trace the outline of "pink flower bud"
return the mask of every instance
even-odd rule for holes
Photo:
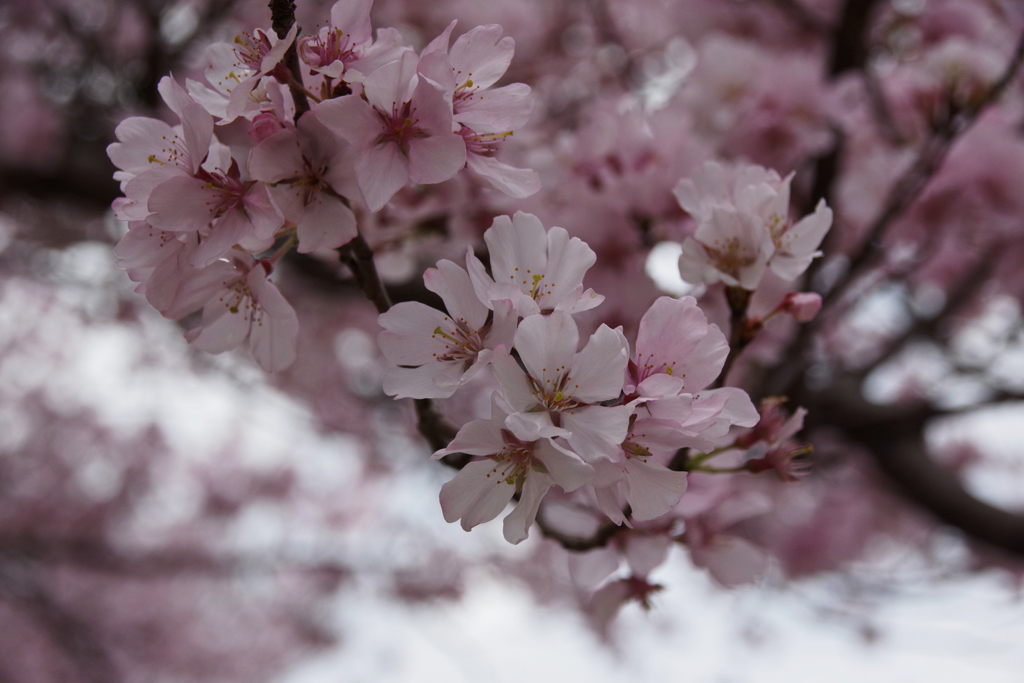
[[[785,298],[779,309],[782,311],[790,313],[798,322],[809,322],[816,316],[822,306],[822,301],[821,296],[815,293],[797,292],[790,292]]]
[[[280,130],[284,127],[274,114],[270,112],[263,112],[254,117],[251,128],[248,132],[249,136],[258,144]]]

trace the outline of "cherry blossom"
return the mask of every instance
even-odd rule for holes
[[[323,91],[329,91],[332,81],[338,79],[352,83],[360,82],[380,66],[401,57],[401,36],[393,29],[383,29],[378,32],[378,39],[373,42],[370,16],[373,0],[340,0],[331,7],[330,25],[323,27],[314,35],[303,36],[298,42],[298,53],[303,62],[309,66],[311,73],[321,74],[327,79]]]
[[[441,489],[440,500],[445,520],[450,523],[461,519],[462,527],[467,531],[478,524],[492,520],[503,511],[514,495],[519,494],[520,498],[514,510],[504,519],[504,536],[509,543],[517,544],[526,538],[536,516],[542,497],[553,484],[568,492],[575,490],[587,482],[593,474],[593,469],[574,453],[548,439],[522,440],[505,427],[508,416],[497,400],[492,400],[491,419],[471,421],[462,428],[446,449],[438,450],[433,457],[438,458],[451,453],[463,453],[484,458],[469,463]]]
[[[624,457],[619,462],[594,461],[595,475],[593,485],[599,507],[615,524],[632,525],[623,513],[623,500],[630,506],[632,518],[638,521],[647,521],[668,513],[679,501],[686,489],[686,473],[672,471],[666,466],[676,452],[686,441],[673,421],[647,417],[639,418],[635,415],[630,418],[629,432],[621,446]]]
[[[370,210],[378,212],[406,183],[433,184],[449,179],[466,164],[466,149],[461,137],[452,132],[451,107],[440,90],[416,74],[418,56],[411,50],[405,50],[400,58],[386,64],[367,76],[363,83],[364,98],[351,95],[330,100],[316,107],[316,116],[324,125],[347,140],[357,152],[355,172]]]
[[[533,99],[529,97],[530,87],[519,82],[490,90],[492,85],[503,76],[511,61],[515,44],[511,37],[502,37],[502,28],[497,25],[479,26],[460,36],[448,50],[448,42],[456,22],[452,21],[444,32],[424,49],[420,72],[444,89],[452,99],[453,120],[461,126],[458,131],[466,143],[468,168],[485,178],[496,188],[514,197],[521,198],[532,195],[540,189],[539,177],[534,170],[514,168],[495,159],[500,144],[526,123],[533,108]]]
[[[693,178],[681,180],[674,191],[679,203],[699,223],[695,235],[684,242],[679,264],[683,280],[710,284],[722,280],[726,285],[751,290],[756,289],[767,266],[785,280],[792,280],[801,275],[820,252],[816,251],[832,223],[832,212],[821,199],[813,213],[793,224],[788,217],[792,174],[783,179],[774,171],[753,164],[729,168],[709,160]]]
[[[654,303],[641,320],[636,345],[636,358],[629,365],[625,391],[652,398],[678,395],[682,392],[695,393],[709,386],[720,374],[729,350],[724,334],[714,325],[708,325],[706,317],[693,297],[677,299],[662,296]]]
[[[172,77],[163,77],[158,85],[159,92],[167,105],[180,119],[181,125],[173,127],[160,120],[143,117],[130,117],[121,122],[115,131],[118,141],[107,146],[107,153],[111,160],[120,170],[114,174],[126,196],[115,201],[114,210],[119,219],[128,221],[145,219],[149,215],[148,200],[154,188],[171,178],[192,176],[199,172],[210,152],[213,139],[213,118],[184,91]]]
[[[575,322],[567,313],[557,311],[548,316],[531,316],[521,322],[515,334],[515,347],[525,367],[525,372],[502,345],[496,348],[492,360],[493,371],[502,387],[503,396],[513,411],[506,421],[507,426],[518,438],[532,440],[543,437],[563,437],[576,453],[589,462],[600,458],[622,460],[620,445],[625,437],[632,408],[628,405],[609,407],[598,404],[620,397],[623,375],[628,359],[628,344],[620,330],[613,330],[605,325],[600,326],[580,352],[576,352],[579,336]]]
[[[353,171],[353,152],[347,143],[333,135],[317,120],[312,112],[305,112],[294,128],[284,128],[265,139],[250,152],[248,167],[254,179],[267,183],[270,194],[286,220],[297,226],[298,250],[302,253],[339,247],[357,235],[356,218],[347,204],[349,198],[361,196]]]
[[[187,81],[188,89],[193,98],[224,124],[228,123],[243,115],[255,114],[272,104],[274,95],[272,91],[279,88],[274,79],[268,77],[275,69],[295,39],[298,26],[293,26],[282,41],[272,32],[256,29],[252,34],[244,33],[235,37],[233,43],[214,43],[207,50],[206,56],[207,64],[204,75],[211,88],[194,81]],[[279,89],[277,96],[282,96]]]
[[[177,294],[192,302],[204,300],[201,325],[186,333],[186,339],[197,349],[211,353],[220,353],[237,347],[247,340],[253,357],[265,372],[281,371],[295,361],[298,324],[296,313],[268,278],[268,267],[243,252],[232,252],[229,260],[220,260],[196,273]],[[178,304],[183,309],[190,308],[188,304]]]
[[[502,344],[511,345],[516,323],[510,302],[497,302],[492,320],[488,320],[489,309],[475,297],[466,271],[450,261],[443,260],[424,274],[425,287],[441,296],[449,315],[418,302],[400,302],[379,317],[378,322],[385,329],[378,337],[378,342],[386,358],[399,367],[390,367],[382,382],[385,393],[400,398],[446,398],[489,363],[493,347]]]
[[[471,255],[467,260],[467,267],[477,294],[483,302],[509,299],[520,317],[556,311],[576,313],[596,307],[605,299],[591,290],[583,290],[582,280],[585,273],[596,262],[596,254],[579,238],[570,238],[566,230],[557,226],[546,231],[537,216],[519,211],[512,217],[498,216],[483,235],[489,251],[492,276],[488,274],[479,259]]]
[[[148,222],[158,229],[174,232],[199,232],[201,236],[200,245],[192,255],[191,264],[198,266],[207,264],[218,258],[234,245],[239,244],[254,252],[265,250],[273,244],[275,232],[285,223],[279,211],[272,201],[265,184],[250,180],[243,180],[237,161],[233,160],[228,168],[209,171],[201,167],[194,177],[178,176],[161,183],[150,193]]]

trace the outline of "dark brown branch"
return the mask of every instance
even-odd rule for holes
[[[941,522],[960,529],[973,539],[1005,552],[1024,557],[1024,517],[997,508],[977,499],[964,488],[955,473],[943,467],[927,455],[922,436],[927,420],[933,413],[925,406],[870,405],[862,396],[858,381],[851,377],[833,384],[827,391],[813,392],[805,391],[794,397],[800,404],[813,406],[806,424],[809,430],[823,426],[838,427],[850,441],[863,445],[872,456],[876,465],[907,498]]]
[[[568,551],[582,552],[606,546],[614,536],[629,529],[625,525],[619,526],[609,521],[601,524],[593,536],[584,537],[566,534],[548,525],[542,513],[542,507],[536,518],[536,525],[546,537],[557,542]]]
[[[729,352],[718,377],[712,385],[712,388],[719,388],[723,386],[735,361],[752,339],[746,334],[747,324],[747,312],[753,292],[739,287],[726,287],[726,296],[730,309],[730,329]]]
[[[916,160],[892,187],[880,213],[873,222],[859,251],[852,256],[846,271],[823,297],[823,310],[813,323],[803,326],[790,348],[789,362],[776,369],[771,380],[754,392],[755,396],[792,394],[799,379],[806,367],[814,334],[830,316],[833,303],[838,300],[881,253],[881,242],[888,229],[915,201],[938,170],[953,143],[974,124],[983,111],[997,100],[1016,76],[1024,59],[1024,35],[1022,35],[1003,73],[991,87],[985,97],[947,118],[923,144]]]
[[[834,29],[829,72],[833,77],[849,70],[861,69],[865,66],[869,52],[868,39],[871,17],[879,0],[846,0],[840,18]]]
[[[994,270],[996,261],[994,249],[981,257],[978,263],[948,298],[942,313],[929,318],[920,318],[903,333],[889,342],[881,355],[871,363],[871,367],[876,367],[889,360],[899,352],[909,340],[917,338],[934,338],[950,315],[955,313],[977,295],[988,281]]]
[[[837,297],[844,289],[844,284],[853,280],[881,252],[882,240],[889,227],[903,214],[920,195],[945,159],[953,143],[971,127],[988,106],[996,101],[1016,75],[1024,58],[1024,35],[1022,35],[1002,75],[992,86],[984,98],[945,119],[923,144],[915,161],[891,188],[882,210],[871,226],[860,250],[851,257],[846,277],[825,295],[827,299]]]
[[[373,252],[361,234],[357,234],[355,238],[338,249],[341,261],[349,268],[356,282],[366,296],[381,314],[390,309],[392,303],[375,266]]]
[[[0,551],[0,597],[20,607],[46,630],[55,644],[67,654],[74,669],[92,683],[115,683],[121,679],[109,654],[95,636],[89,624],[64,609],[48,594],[37,580],[31,563],[24,559]]]
[[[310,109],[308,99],[302,88],[303,82],[296,44],[298,39],[298,33],[296,38],[290,46],[282,59],[282,63],[291,75],[293,80],[289,85],[292,93],[295,105],[295,111],[294,120],[297,122],[301,115]],[[295,23],[295,3],[291,0],[270,0],[269,4],[272,20],[272,27],[279,39],[284,39]]]
[[[769,2],[777,8],[791,20],[805,30],[822,37],[827,37],[830,32],[830,26],[805,6],[798,0],[769,0]]]

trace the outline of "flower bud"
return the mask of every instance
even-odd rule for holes
[[[248,135],[258,144],[280,130],[284,127],[274,114],[270,112],[263,112],[254,117]]]
[[[822,306],[822,301],[821,296],[815,293],[797,292],[789,292],[778,309],[781,311],[789,313],[799,322],[809,322],[816,316]]]

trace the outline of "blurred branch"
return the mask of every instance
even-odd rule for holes
[[[568,551],[582,552],[606,546],[613,537],[629,528],[624,525],[617,525],[609,521],[601,524],[592,536],[584,537],[566,534],[550,526],[542,513],[545,507],[541,506],[536,518],[536,525],[546,537],[557,542]]]
[[[829,75],[834,77],[846,71],[864,69],[869,52],[868,43],[868,35],[870,28],[870,20],[879,0],[846,0],[839,19],[834,28],[832,35],[832,50],[829,63]]]
[[[882,252],[882,240],[889,227],[912,205],[938,170],[953,143],[974,124],[986,108],[998,99],[1015,77],[1024,61],[1024,35],[1022,35],[1005,69],[983,98],[960,111],[951,113],[923,143],[916,160],[891,188],[882,209],[871,225],[860,249],[851,257],[847,269],[823,296],[823,310],[813,322],[801,328],[787,355],[790,360],[774,369],[771,375],[754,394],[760,396],[792,393],[808,363],[813,336],[832,311],[832,304],[848,292],[849,288]]]
[[[246,556],[219,557],[199,551],[181,549],[143,552],[119,551],[102,540],[77,537],[48,537],[20,535],[16,536],[0,536],[0,558],[11,558],[41,566],[70,566],[91,571],[131,578],[154,579],[187,575],[229,577],[250,574],[270,574],[284,569],[314,572],[320,571],[347,572],[346,568],[337,564],[298,565],[286,559],[278,560],[272,557]]]
[[[821,37],[828,37],[831,28],[828,23],[823,20],[797,0],[768,0],[768,2],[776,7],[783,13],[802,28]]]
[[[876,466],[905,497],[941,522],[959,529],[974,540],[1017,556],[1024,556],[1024,517],[1006,511],[979,500],[965,489],[955,473],[945,468],[928,456],[923,439],[924,427],[935,412],[926,406],[874,405],[863,398],[857,378],[847,377],[820,391],[803,390],[792,397],[795,403],[814,407],[807,417],[806,427],[810,430],[820,427],[838,428],[849,441],[865,446]]]
[[[80,169],[63,167],[47,171],[36,170],[24,167],[0,165],[0,198],[17,194],[45,200],[67,200],[93,207],[98,212],[107,210],[120,193],[117,182],[112,179],[114,168],[108,161],[109,173],[101,175],[93,172],[85,173]]]
[[[911,205],[920,195],[945,159],[953,143],[973,125],[986,108],[998,99],[1017,74],[1024,56],[1024,35],[1022,35],[1002,75],[991,87],[985,97],[960,111],[947,116],[923,143],[915,161],[891,188],[882,210],[873,222],[861,247],[850,259],[846,274],[824,296],[826,302],[840,295],[845,289],[845,285],[856,278],[860,273],[881,251],[883,237],[888,229]]]
[[[32,564],[26,560],[0,551],[0,597],[20,607],[43,627],[54,643],[67,654],[74,669],[92,683],[114,683],[121,680],[109,654],[95,636],[89,625],[64,609],[46,592],[37,580]]]
[[[869,367],[859,374],[863,376],[868,370],[884,363],[896,355],[909,340],[916,338],[935,338],[941,328],[952,314],[959,310],[978,294],[986,283],[988,283],[998,261],[997,257],[998,249],[992,249],[983,254],[975,266],[949,296],[941,314],[928,318],[919,318],[906,331],[889,342],[881,355],[872,361]]]

